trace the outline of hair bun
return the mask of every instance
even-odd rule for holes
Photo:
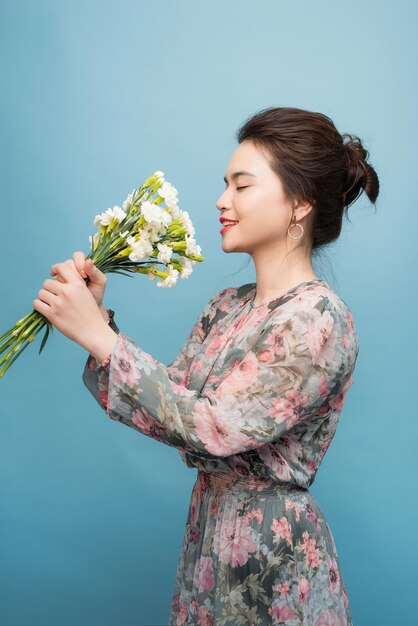
[[[376,172],[370,163],[366,162],[369,156],[369,152],[365,149],[360,138],[354,135],[345,132],[342,136],[343,143],[346,153],[347,165],[346,182],[343,193],[343,206],[348,206],[355,202],[364,190],[372,204],[375,203],[379,193],[379,180]]]

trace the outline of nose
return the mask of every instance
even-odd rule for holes
[[[216,207],[221,211],[226,208],[224,198],[226,191],[226,189],[219,197],[217,201],[216,202]]]

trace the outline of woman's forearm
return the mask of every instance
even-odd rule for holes
[[[107,322],[109,318],[109,316],[107,312],[107,310],[103,303],[102,303],[99,308],[105,321]]]

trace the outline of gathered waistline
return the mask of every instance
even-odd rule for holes
[[[268,492],[272,493],[305,492],[309,492],[309,488],[288,482],[281,482],[270,479],[261,479],[253,475],[247,476],[235,475],[232,473],[208,472],[198,471],[197,481],[204,485],[206,489],[212,489],[218,492],[231,491],[249,491],[252,493],[264,493]]]

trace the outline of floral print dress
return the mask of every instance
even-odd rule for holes
[[[109,417],[167,445],[177,448],[185,465],[198,470],[190,502],[168,621],[169,626],[261,626],[285,624],[289,626],[352,626],[351,611],[334,540],[326,519],[309,489],[334,435],[347,391],[353,382],[352,376],[359,348],[356,329],[349,308],[324,280],[316,279],[298,284],[270,302],[254,307],[255,283],[226,288],[212,297],[201,313],[178,356],[167,366],[157,361],[115,326],[118,335],[112,353],[100,364],[89,354],[82,380]]]

